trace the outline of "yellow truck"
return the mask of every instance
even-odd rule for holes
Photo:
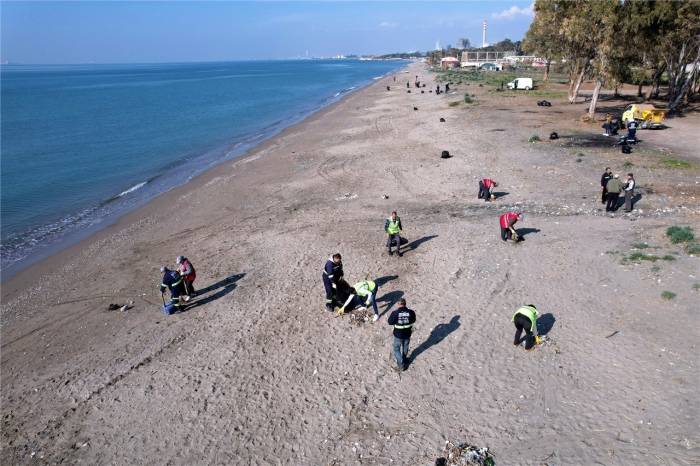
[[[665,118],[667,110],[663,109],[659,109],[650,104],[633,104],[627,106],[621,117],[622,122],[626,125],[633,120],[637,121],[643,129],[656,129],[664,127],[663,121]]]

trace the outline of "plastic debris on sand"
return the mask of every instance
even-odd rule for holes
[[[455,444],[447,440],[441,457],[435,461],[436,466],[442,466],[455,465],[464,466],[469,465],[494,466],[495,462],[493,457],[487,447],[480,448],[476,446],[465,443]]]

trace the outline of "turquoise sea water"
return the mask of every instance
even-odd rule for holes
[[[216,63],[137,65],[33,66],[9,65],[1,68],[1,187],[1,266],[4,279],[30,263],[81,239],[125,213],[221,161],[240,155],[251,147],[345,94],[404,65],[400,61],[301,60]]]

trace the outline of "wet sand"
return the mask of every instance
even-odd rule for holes
[[[675,170],[662,166],[661,134],[641,133],[646,145],[626,159],[591,127],[577,122],[585,104],[536,107],[536,98],[505,97],[474,85],[459,85],[451,96],[430,93],[432,75],[414,63],[408,73],[382,79],[282,133],[245,157],[213,169],[192,182],[165,195],[88,240],[20,274],[2,286],[2,464],[432,464],[448,439],[492,448],[498,464],[697,464],[700,454],[699,358],[698,259],[664,238],[669,225],[692,225],[700,235],[700,180],[697,169]],[[325,312],[321,267],[332,252],[342,252],[348,281],[378,280],[381,320],[358,326]],[[201,295],[186,312],[169,317],[160,313],[159,268],[183,253],[196,265]],[[599,200],[599,176],[608,164],[618,173],[634,170],[642,196],[632,214],[605,215]],[[410,368],[401,375],[391,369],[391,330],[385,319],[402,296],[417,313]],[[537,304],[547,342],[530,353],[513,345],[512,313],[524,303]],[[399,211],[409,243],[402,258],[385,254],[383,220],[394,208]],[[499,239],[498,214],[512,208],[524,209],[523,244],[505,244]],[[499,180],[499,199],[491,204],[476,199],[477,181],[485,176]],[[625,259],[641,241],[650,244],[649,254],[674,256],[674,260],[631,262]],[[425,94],[406,92],[405,80],[419,73],[428,84]],[[128,312],[106,311],[108,303],[136,302]],[[476,95],[476,105],[459,104],[465,91]],[[694,151],[675,145],[675,157],[690,158]],[[551,129],[560,132],[560,141],[545,140]],[[671,301],[659,297],[665,289],[678,295]],[[544,141],[534,144],[526,142],[536,132]],[[453,158],[440,160],[440,151],[449,150]]]

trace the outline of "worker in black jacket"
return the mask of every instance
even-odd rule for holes
[[[399,372],[407,369],[408,365],[408,351],[410,339],[412,331],[412,327],[416,320],[416,316],[414,311],[406,307],[406,299],[399,299],[399,307],[391,313],[388,319],[388,324],[393,326],[393,350]]]
[[[601,177],[601,181],[600,181],[602,188],[602,196],[601,200],[603,204],[605,204],[607,200],[607,182],[614,177],[611,169],[610,167],[606,167],[605,171]]]
[[[163,273],[162,283],[161,283],[160,288],[161,294],[164,294],[166,290],[170,290],[171,298],[171,303],[175,312],[182,310],[185,304],[184,297],[186,293],[185,287],[183,279],[177,271],[168,269],[167,267],[161,267],[161,273]]]
[[[323,272],[322,277],[325,290],[326,298],[325,306],[327,311],[333,311],[335,302],[335,290],[339,281],[341,280],[344,274],[342,263],[342,258],[340,254],[336,253],[326,261]]]

